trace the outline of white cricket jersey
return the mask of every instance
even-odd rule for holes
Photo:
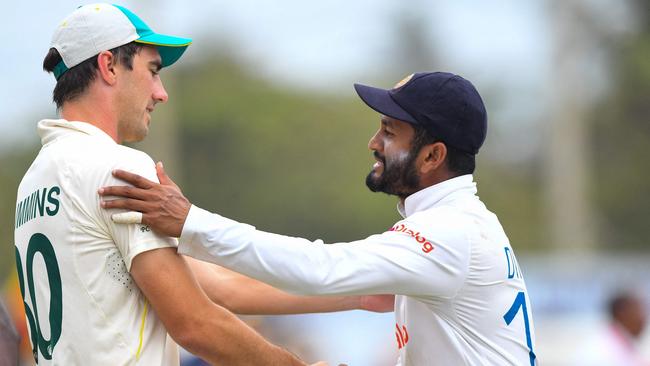
[[[88,123],[62,120],[43,120],[37,125],[43,146],[18,187],[15,228],[16,261],[34,353],[40,365],[179,365],[178,347],[168,336],[164,327],[129,274],[133,258],[144,251],[178,245],[176,240],[158,236],[145,225],[114,225],[109,217],[114,211],[101,210],[98,189],[103,186],[126,184],[112,177],[111,170],[119,168],[135,172],[152,180],[157,181],[154,163],[145,153],[117,144],[104,132]]]
[[[396,325],[390,331],[395,333],[395,345],[399,350],[398,365],[410,366],[453,365],[535,365],[534,330],[525,283],[509,242],[496,216],[488,210],[476,195],[476,186],[470,174],[448,180],[420,191],[408,197],[399,211],[404,218],[387,231],[355,242],[326,245],[322,242],[273,234],[259,231],[252,226],[234,221],[192,206],[180,237],[179,252],[224,266],[291,292],[304,295],[330,295],[397,294],[395,305]]]

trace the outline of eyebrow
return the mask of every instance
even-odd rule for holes
[[[393,127],[393,123],[389,119],[384,116],[384,117],[381,118],[381,121],[382,125],[389,127]]]

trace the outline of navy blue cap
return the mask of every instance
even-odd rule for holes
[[[367,105],[376,111],[386,116],[413,124],[421,126],[434,137],[460,150],[473,154],[477,154],[486,137],[487,131],[487,115],[485,107],[479,93],[471,83],[460,76],[444,72],[415,73],[402,80],[392,89],[387,90],[358,84],[354,84],[356,92]]]

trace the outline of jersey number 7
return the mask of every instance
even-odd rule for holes
[[[529,349],[529,353],[530,365],[533,366],[535,365],[536,356],[533,351],[529,320],[525,296],[524,292],[520,291],[517,295],[512,305],[503,317],[507,325],[510,325],[517,313],[522,309],[524,320],[527,345]]]

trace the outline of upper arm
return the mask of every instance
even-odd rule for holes
[[[103,209],[99,208],[99,215],[109,234],[120,252],[128,270],[130,270],[132,264],[132,260],[141,253],[154,249],[171,247],[176,248],[178,244],[177,239],[159,235],[150,229],[148,226],[140,224],[131,224],[125,225],[113,223],[111,217],[114,213],[123,211],[125,210],[107,209]],[[105,173],[105,178],[98,187],[94,187],[94,196],[98,198],[97,190],[100,186],[117,185],[127,185],[129,184],[113,177],[111,171],[118,168],[126,170],[143,176],[153,181],[158,182],[155,170],[155,165],[152,159],[144,153],[130,149],[125,148],[119,151],[127,156],[120,157],[112,167],[107,167]],[[109,200],[113,198],[108,197]]]
[[[175,248],[162,248],[144,252],[136,256],[133,260],[131,270],[131,275],[156,312],[168,331],[174,338],[184,332],[187,328],[192,329],[201,318],[203,309],[209,308],[211,303],[196,281],[183,257],[177,254]]]
[[[262,337],[227,310],[211,302],[199,286],[184,258],[177,254],[175,248],[163,248],[144,252],[135,257],[132,264],[131,274],[171,336],[183,347],[213,364],[239,365],[246,366],[265,364],[272,365],[304,365],[298,359],[289,353],[265,341]]]

